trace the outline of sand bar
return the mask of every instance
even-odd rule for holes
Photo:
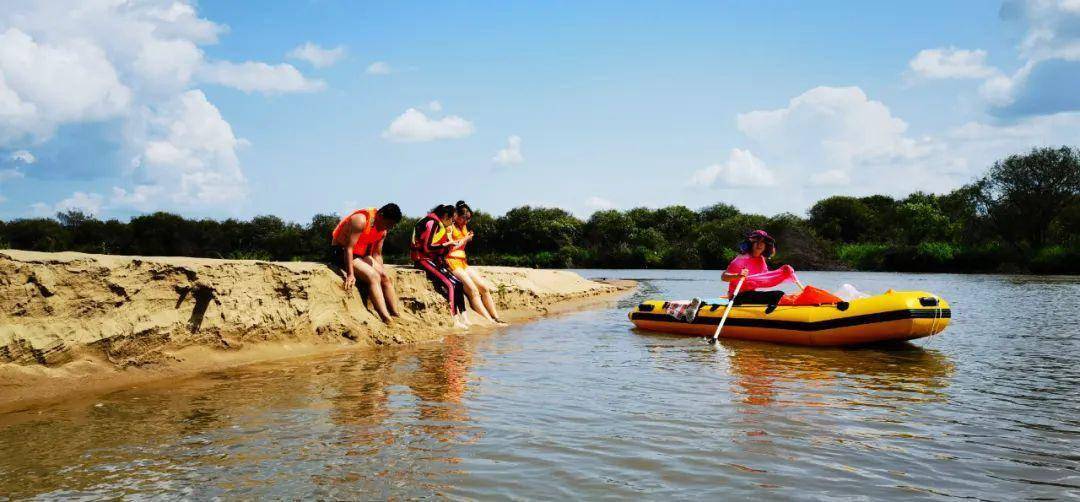
[[[0,250],[0,411],[83,392],[267,360],[354,348],[437,341],[452,330],[446,301],[436,293],[420,271],[407,267],[389,267],[402,302],[403,317],[389,327],[382,323],[357,292],[346,296],[337,273],[325,264],[306,262],[273,262],[172,257],[141,257]],[[505,267],[477,267],[495,286],[494,298],[508,319],[520,321],[555,311],[569,310],[625,293],[635,286],[630,282],[607,283],[587,280],[573,272]]]

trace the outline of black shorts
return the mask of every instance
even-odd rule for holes
[[[740,292],[736,297],[734,301],[734,306],[745,305],[767,305],[774,306],[778,304],[784,295],[784,292],[779,290],[771,291],[760,291],[754,290]]]
[[[331,265],[341,268],[344,266],[344,263],[346,251],[344,247],[339,245],[331,245],[327,255],[325,261]],[[360,255],[354,254],[354,259],[367,256],[367,254]]]

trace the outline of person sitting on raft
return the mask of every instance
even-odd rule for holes
[[[387,323],[399,315],[397,307],[397,297],[393,283],[384,266],[382,252],[386,233],[402,219],[400,208],[396,204],[390,203],[377,210],[374,207],[356,210],[341,220],[332,233],[331,261],[342,268],[345,274],[343,286],[347,294],[351,296],[357,275],[368,288],[372,302],[380,318]]]
[[[453,221],[449,228],[451,239],[457,243],[451,250],[447,256],[446,261],[453,275],[460,281],[464,288],[464,292],[473,310],[490,322],[501,324],[508,324],[498,318],[498,313],[490,292],[492,286],[474,269],[468,266],[465,248],[475,235],[466,227],[473,214],[470,206],[463,201],[457,201]]]
[[[745,278],[738,296],[733,299],[734,305],[753,304],[761,304],[768,305],[764,313],[770,313],[777,307],[784,295],[784,291],[759,291],[760,288],[774,287],[786,281],[790,280],[801,286],[792,267],[786,264],[771,272],[766,261],[776,253],[776,242],[765,230],[755,230],[747,234],[746,240],[739,244],[740,254],[733,259],[722,276],[722,280],[729,283],[728,297],[733,296],[735,288],[740,278]]]
[[[455,327],[467,329],[468,322],[463,315],[465,298],[462,283],[451,271],[446,261],[446,256],[458,243],[450,238],[447,228],[451,224],[455,207],[448,205],[438,205],[427,215],[415,224],[411,241],[411,258],[415,267],[425,271],[427,277],[438,291],[448,300]]]

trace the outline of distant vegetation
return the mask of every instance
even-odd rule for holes
[[[524,206],[497,217],[478,211],[470,226],[479,237],[469,248],[472,263],[540,267],[660,268],[724,268],[735,253],[735,246],[749,229],[764,228],[780,241],[776,263],[790,263],[798,269],[845,269],[898,271],[1080,273],[1080,151],[1064,147],[1035,149],[1028,154],[1011,156],[994,164],[983,178],[945,195],[914,193],[902,199],[879,195],[864,197],[832,196],[815,204],[805,217],[785,213],[770,217],[743,213],[731,205],[718,204],[695,211],[682,206],[599,211],[584,222],[562,209]],[[191,220],[164,212],[135,217],[127,222],[112,220],[102,221],[75,211],[52,218],[20,219],[0,223],[0,246],[29,250],[275,260],[321,260],[326,254],[330,232],[340,218],[336,215],[317,215],[306,225],[286,222],[274,216],[259,216],[247,221]],[[413,219],[407,217],[389,236],[384,250],[390,261],[405,262]]]

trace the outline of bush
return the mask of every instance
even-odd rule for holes
[[[1031,271],[1042,274],[1080,274],[1080,250],[1063,246],[1049,246],[1041,249],[1036,253],[1030,265]]]
[[[1019,263],[1022,259],[1014,249],[1003,246],[999,243],[995,242],[978,245],[960,247],[954,256],[951,271],[958,272],[982,272],[1015,271],[1017,266],[1003,267],[1004,264]]]
[[[924,242],[916,245],[916,255],[919,259],[931,264],[938,266],[943,266],[951,262],[957,253],[957,249],[950,244],[943,242]]]
[[[891,247],[885,244],[865,243],[863,244],[842,244],[837,249],[837,257],[840,261],[857,270],[862,270],[871,271],[884,269],[884,262],[885,254]]]

